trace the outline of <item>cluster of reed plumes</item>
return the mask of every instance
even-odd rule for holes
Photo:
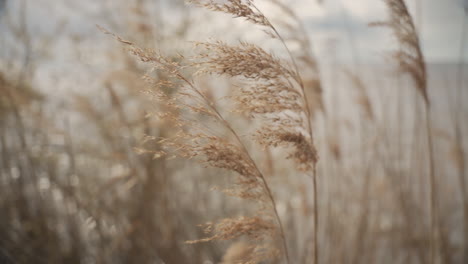
[[[120,65],[117,71],[110,64],[97,92],[91,95],[73,94],[61,117],[47,111],[47,94],[37,92],[33,82],[0,71],[0,191],[5,199],[0,199],[0,263],[219,263],[223,264],[304,263],[465,263],[468,258],[468,201],[466,192],[464,138],[467,134],[460,103],[466,95],[461,80],[457,92],[457,106],[441,115],[439,85],[431,80],[432,68],[425,61],[417,26],[404,0],[384,0],[389,12],[388,20],[372,22],[373,29],[393,34],[399,49],[388,53],[393,61],[392,69],[372,69],[373,81],[365,78],[366,66],[350,68],[334,64],[321,64],[314,55],[309,34],[292,7],[279,0],[268,1],[269,7],[281,13],[283,17],[274,19],[262,12],[260,0],[193,0],[186,6],[207,13],[205,9],[239,19],[262,36],[262,45],[247,41],[216,40],[196,42],[185,52],[175,52],[172,48],[191,27],[197,27],[184,12],[182,17],[187,20],[171,41],[162,26],[147,23],[155,20],[150,14],[152,0],[136,1],[121,29],[111,22],[99,28],[100,41],[108,41],[118,49],[110,56],[112,65]]]
[[[161,139],[149,137],[160,145],[160,151],[145,150],[160,158],[172,152],[183,158],[196,160],[208,166],[234,172],[237,177],[234,186],[223,190],[226,194],[255,202],[258,207],[253,217],[228,218],[216,223],[207,224],[205,230],[210,236],[188,243],[205,242],[216,240],[230,240],[245,236],[250,243],[249,257],[241,263],[254,263],[277,258],[282,254],[285,262],[290,263],[287,241],[274,197],[265,174],[254,159],[246,146],[254,141],[264,149],[282,147],[290,149],[290,154],[285,157],[295,161],[296,174],[307,173],[312,180],[313,209],[313,262],[318,264],[318,221],[316,169],[318,155],[314,143],[311,111],[324,110],[322,105],[316,109],[311,108],[305,84],[298,67],[298,59],[291,52],[284,39],[269,20],[257,7],[253,1],[230,0],[223,3],[212,1],[191,1],[191,3],[213,11],[223,12],[250,22],[261,27],[268,36],[279,41],[288,55],[288,59],[281,59],[252,43],[241,42],[235,46],[220,41],[196,43],[198,55],[187,58],[180,56],[174,61],[157,53],[141,49],[134,44],[114,35],[116,39],[130,47],[131,52],[143,61],[152,64],[152,71],[162,71],[170,76],[168,80],[152,82],[152,89],[148,91],[159,104],[158,116],[177,129],[175,136]],[[428,180],[430,188],[430,255],[428,259],[433,263],[439,258],[438,239],[440,228],[437,224],[437,192],[435,179],[434,156],[426,66],[414,22],[403,0],[386,0],[390,15],[390,21],[371,23],[375,25],[391,27],[401,49],[393,54],[400,72],[409,74],[424,101],[426,114],[428,157]],[[257,128],[248,139],[241,138],[210,96],[197,83],[197,78],[206,75],[225,76],[238,81],[229,100],[233,101],[237,112],[256,122]],[[364,106],[369,119],[373,119],[372,107],[361,81],[351,73],[351,78],[361,92],[361,102]],[[272,1],[275,5],[293,18],[297,18],[292,10],[278,1]],[[317,76],[319,72],[310,50],[305,58]],[[282,250],[277,249],[273,242],[277,236],[281,240]],[[321,92],[313,93],[314,101],[322,102]],[[305,47],[311,44],[302,38],[298,42]],[[421,261],[425,262],[426,254],[420,254]],[[193,74],[187,78],[187,69]],[[298,253],[307,256],[307,251]]]
[[[163,157],[168,153],[174,153],[181,157],[196,160],[208,166],[234,172],[237,177],[232,187],[221,190],[229,195],[248,200],[256,205],[254,215],[223,219],[217,223],[210,223],[205,227],[206,233],[212,233],[209,237],[188,242],[205,242],[215,240],[231,240],[246,235],[252,250],[245,263],[257,263],[283,255],[285,263],[290,263],[286,238],[275,200],[265,174],[254,159],[246,146],[254,141],[265,148],[282,146],[291,149],[287,158],[294,160],[298,172],[308,172],[315,178],[315,167],[318,159],[313,140],[310,109],[304,85],[296,64],[295,58],[291,55],[288,62],[277,57],[254,44],[241,42],[237,45],[229,45],[221,41],[201,43],[196,43],[199,55],[189,58],[179,57],[175,61],[154,52],[141,49],[132,43],[114,35],[116,39],[130,47],[131,52],[143,61],[152,64],[151,71],[163,71],[170,78],[164,81],[150,80],[152,87],[148,92],[158,103],[158,116],[176,129],[175,136],[161,139],[155,138],[161,149],[154,151],[154,157]],[[232,125],[223,115],[215,104],[197,83],[195,78],[205,75],[216,75],[239,79],[238,89],[229,99],[233,101],[237,112],[259,122],[258,128],[246,139],[242,139]],[[289,53],[288,48],[276,29],[251,1],[243,1],[233,0],[223,4],[218,4],[212,1],[194,3],[212,10],[224,12],[242,18],[257,25],[265,27],[271,37],[279,39]],[[194,78],[187,77],[184,73],[189,68],[195,68]],[[280,250],[275,242],[281,240]]]

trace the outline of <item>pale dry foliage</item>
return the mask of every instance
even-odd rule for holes
[[[384,0],[389,10],[390,20],[379,24],[390,27],[399,45],[399,50],[393,53],[393,58],[398,64],[398,69],[401,73],[408,74],[413,81],[417,90],[424,100],[425,112],[425,118],[428,158],[428,171],[429,193],[429,220],[430,230],[429,234],[430,254],[429,259],[430,263],[436,263],[442,253],[440,240],[442,239],[443,235],[438,217],[438,190],[437,190],[434,145],[432,126],[430,99],[428,94],[427,73],[426,64],[421,45],[419,35],[412,16],[407,7],[405,0]]]
[[[248,243],[242,242],[236,242],[231,245],[228,249],[224,255],[221,263],[219,264],[235,264],[244,263],[248,261],[253,257],[251,257],[252,251],[252,247],[247,244]]]
[[[148,92],[159,104],[166,111],[157,113],[158,117],[164,120],[179,130],[174,136],[162,139],[153,138],[161,145],[163,150],[154,153],[155,157],[160,157],[167,153],[181,157],[195,160],[210,167],[228,170],[236,173],[237,177],[234,186],[224,191],[230,195],[254,201],[258,206],[255,217],[228,218],[221,221],[212,228],[204,229],[215,233],[207,238],[188,242],[190,243],[232,239],[245,235],[255,242],[255,248],[249,263],[256,263],[260,261],[278,256],[278,250],[272,243],[278,235],[284,239],[281,224],[276,212],[274,200],[265,179],[235,131],[208,99],[193,82],[185,78],[182,72],[184,66],[154,53],[145,51],[126,41],[120,41],[129,45],[132,52],[145,62],[150,62],[155,70],[162,70],[173,77],[172,82],[152,82],[152,89]],[[220,136],[213,132],[217,129],[231,132],[231,137]],[[201,115],[207,118],[205,124],[199,125],[193,118]],[[171,97],[162,90],[173,87],[170,91]]]
[[[319,68],[317,59],[312,49],[313,45],[305,26],[302,21],[297,15],[293,9],[283,1],[279,0],[274,0],[270,3],[281,11],[282,15],[277,17],[275,21],[284,36],[284,40],[288,43],[292,43],[298,46],[293,53],[300,68],[299,70],[304,79],[304,89],[308,96],[311,116],[314,120],[319,112],[327,113],[323,101],[323,93],[320,69]]]
[[[205,8],[209,10],[221,12],[231,14],[236,18],[240,17],[246,19],[246,20],[255,24],[270,27],[271,25],[267,18],[256,8],[252,0],[244,0],[246,1],[238,0],[228,0],[223,3],[219,3],[213,0],[191,0],[187,2]]]
[[[178,129],[178,133],[171,137],[161,139],[146,137],[157,141],[163,149],[155,152],[154,157],[160,157],[169,154],[197,161],[210,167],[232,171],[237,175],[234,186],[223,191],[229,195],[253,201],[258,207],[254,216],[248,217],[227,218],[215,224],[207,224],[205,231],[214,235],[188,243],[205,242],[215,240],[229,240],[244,236],[248,237],[253,249],[250,259],[244,263],[258,263],[264,260],[277,258],[281,252],[274,243],[277,237],[281,238],[282,250],[285,260],[289,263],[285,234],[276,207],[275,200],[266,179],[247,149],[244,142],[206,94],[197,85],[196,81],[184,76],[187,69],[196,69],[196,77],[204,75],[220,75],[240,81],[236,92],[230,98],[236,105],[239,112],[259,121],[261,125],[252,135],[252,139],[264,147],[286,146],[291,150],[287,158],[294,160],[298,171],[312,172],[318,159],[312,137],[310,109],[304,91],[304,85],[291,54],[291,64],[278,58],[255,44],[241,42],[237,45],[229,45],[221,41],[197,43],[198,55],[187,59],[182,56],[172,60],[152,51],[140,49],[132,43],[114,35],[117,40],[128,46],[131,52],[144,62],[150,63],[153,71],[162,71],[172,78],[168,81],[150,81],[153,88],[147,92],[158,102],[160,110],[156,115]],[[194,3],[211,10],[225,12],[270,29],[276,36],[285,45],[279,34],[264,15],[256,8],[252,1],[232,1],[222,4],[210,1]],[[196,121],[203,117],[202,123]],[[105,33],[111,34],[102,28]]]
[[[423,97],[426,103],[429,104],[429,99],[427,91],[427,77],[426,66],[421,48],[420,41],[413,19],[409,12],[404,0],[384,0],[384,1],[388,7],[390,16],[388,21],[373,23],[370,25],[377,25],[390,27],[399,44],[399,50],[393,53],[393,57],[399,65],[398,69],[403,73],[410,75],[420,93]]]
[[[263,147],[292,146],[293,150],[288,157],[294,160],[299,168],[304,171],[310,171],[317,160],[317,155],[307,131],[306,125],[308,116],[304,107],[302,93],[293,83],[296,77],[294,71],[284,62],[255,45],[241,42],[238,46],[229,46],[222,42],[197,44],[205,49],[195,66],[200,66],[199,74],[206,73],[224,75],[231,77],[239,77],[243,82],[237,89],[232,99],[237,103],[238,109],[249,117],[260,119],[264,125],[256,131],[255,138]]]
[[[345,72],[351,81],[357,92],[356,101],[357,104],[361,106],[362,111],[367,119],[371,121],[374,121],[375,117],[374,110],[371,102],[366,90],[366,88],[362,80],[359,76],[355,74],[350,71]]]
[[[128,30],[105,24],[133,41],[128,41],[112,34],[120,43],[108,66],[109,74],[104,75],[92,95],[73,94],[70,109],[64,106],[49,114],[47,101],[54,98],[5,71],[0,72],[0,209],[0,263],[66,263],[70,262],[125,263],[214,263],[226,264],[257,263],[467,263],[468,207],[465,182],[466,145],[461,144],[466,133],[461,106],[452,121],[458,123],[453,136],[445,121],[430,125],[418,103],[424,103],[429,110],[429,91],[434,92],[433,66],[426,66],[413,20],[403,0],[386,0],[390,13],[389,21],[377,24],[391,27],[401,50],[392,54],[400,74],[396,75],[373,65],[367,77],[367,65],[356,64],[352,71],[343,71],[339,61],[322,65],[324,84],[305,29],[291,7],[280,0],[265,1],[269,11],[281,11],[281,15],[270,20],[256,6],[259,0],[191,1],[194,5],[242,19],[266,33],[261,45],[243,41],[224,41],[195,42],[188,56],[176,55],[173,48],[183,42],[177,30],[164,30],[151,14],[153,0],[138,0],[135,9],[121,10],[136,13],[128,19],[117,17]],[[448,92],[430,94],[434,114],[440,114],[440,99],[450,101],[450,84],[442,83]],[[61,111],[72,111],[80,116],[81,122],[69,124]],[[183,19],[195,27],[200,27],[192,15]],[[120,51],[122,45],[144,63]],[[321,177],[316,185],[315,165]],[[142,48],[154,46],[165,53]],[[171,33],[176,37],[170,41],[164,38]]]

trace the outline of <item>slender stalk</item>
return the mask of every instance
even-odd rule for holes
[[[294,74],[293,79],[299,84],[303,98],[304,108],[306,115],[308,130],[311,144],[315,150],[314,141],[314,137],[312,127],[310,107],[309,101],[307,95],[305,91],[305,87],[301,76],[299,70],[297,63],[289,48],[286,44],[284,39],[270,21],[266,18],[268,22],[269,26],[281,43],[289,56],[294,68],[295,73]],[[314,246],[314,264],[318,264],[318,204],[317,183],[317,179],[316,168],[317,160],[314,160],[312,166],[312,174],[313,196],[314,208],[313,206],[314,214],[314,231],[313,236]],[[252,5],[258,12],[264,14],[255,6],[252,2]]]
[[[389,8],[391,17],[388,25],[393,29],[395,37],[397,38],[401,46],[400,51],[395,54],[395,58],[400,65],[400,69],[404,72],[410,75],[424,100],[428,150],[429,159],[428,172],[430,195],[429,209],[430,213],[430,264],[435,262],[438,241],[437,232],[440,237],[441,230],[437,225],[436,219],[437,207],[437,192],[435,174],[435,162],[433,144],[433,139],[431,125],[431,106],[428,94],[427,85],[427,73],[426,64],[422,50],[422,44],[420,40],[420,32],[417,31],[413,17],[409,12],[405,0],[384,0]]]
[[[465,153],[463,149],[462,130],[460,126],[460,112],[462,111],[463,89],[463,85],[464,55],[467,34],[466,17],[468,14],[468,9],[465,9],[464,15],[462,23],[462,28],[460,48],[459,55],[460,53],[460,62],[458,67],[457,80],[457,99],[455,105],[455,121],[454,119],[455,127],[455,143],[458,145],[459,153],[456,154],[462,156],[459,157],[461,161],[459,169],[459,173],[460,189],[462,197],[463,213],[464,217],[463,226],[463,241],[462,248],[463,254],[462,258],[464,263],[468,263],[468,196],[465,177],[466,172],[465,159]]]
[[[287,264],[290,264],[289,256],[286,239],[283,226],[276,207],[276,203],[269,186],[263,174],[260,170],[248,151],[243,142],[235,131],[229,123],[221,114],[217,109],[213,103],[195,86],[193,82],[189,80],[173,65],[163,62],[147,57],[143,58],[139,58],[143,61],[153,61],[159,64],[169,72],[175,76],[180,80],[188,85],[206,104],[213,112],[219,121],[233,134],[242,150],[246,156],[253,165],[257,175],[261,180],[265,191],[272,205],[275,217],[280,229],[280,235],[282,240],[282,244]],[[110,34],[120,42],[124,44],[128,45],[134,48],[133,43],[124,40],[112,33],[103,28],[98,26],[98,28],[106,34]],[[136,55],[138,55],[138,48],[132,52]]]
[[[311,142],[314,147],[314,140],[312,126],[310,107],[309,102],[302,79],[298,70],[298,66],[284,40],[281,36],[273,26],[270,26],[280,40],[290,57],[293,63],[296,72],[296,76],[295,80],[300,86],[303,97],[304,106],[307,118],[307,122],[308,130]],[[318,264],[318,203],[317,186],[316,161],[314,161],[312,173],[313,195],[314,207],[314,232],[313,236],[314,244],[314,264]]]
[[[178,77],[189,85],[207,104],[210,108],[215,113],[218,118],[223,124],[231,133],[235,138],[239,145],[242,149],[246,156],[253,165],[258,175],[262,182],[265,191],[267,195],[271,202],[275,217],[280,229],[280,234],[283,248],[287,264],[291,263],[290,262],[289,254],[287,246],[286,238],[282,222],[278,213],[276,203],[270,188],[263,174],[258,167],[251,156],[245,145],[238,135],[229,123],[221,114],[217,109],[205,95],[195,87],[193,83],[187,79],[181,74],[177,73]]]
[[[425,112],[427,135],[427,140],[429,155],[429,170],[430,192],[430,211],[431,241],[431,254],[430,263],[435,263],[436,254],[437,246],[437,224],[436,219],[438,211],[436,202],[437,198],[436,186],[435,171],[435,165],[433,145],[433,141],[431,125],[430,105],[427,102],[425,105]]]
[[[253,160],[251,156],[246,148],[244,143],[241,140],[238,135],[230,125],[220,114],[214,107],[212,107],[221,120],[234,136],[239,143],[249,159],[252,163],[261,179],[267,194],[272,204],[272,205],[276,219],[280,228],[280,235],[282,239],[282,244],[286,259],[286,263],[290,264],[290,260],[283,225],[278,213],[276,203],[269,186],[263,174]]]
[[[309,100],[305,91],[305,87],[296,62],[289,48],[282,37],[273,25],[270,22],[270,27],[278,38],[287,52],[293,64],[295,72],[294,80],[299,84],[303,97],[303,101],[306,115],[308,130],[312,146],[315,148],[314,143],[314,133],[313,135],[311,116]],[[314,246],[314,264],[318,264],[318,205],[317,182],[316,165],[317,161],[315,160],[313,165],[312,174],[313,196],[314,208],[313,206],[314,214],[314,231],[313,236]]]

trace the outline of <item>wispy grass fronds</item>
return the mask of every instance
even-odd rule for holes
[[[243,18],[250,22],[258,25],[270,27],[271,25],[267,18],[255,7],[252,0],[231,0],[223,1],[223,3],[220,3],[213,0],[189,0],[188,2],[200,7],[213,11],[221,12],[229,14],[236,18]]]
[[[427,77],[426,66],[423,53],[421,47],[420,40],[412,17],[406,5],[404,0],[384,0],[388,7],[390,16],[388,21],[382,22],[372,23],[372,25],[378,25],[390,27],[400,46],[399,50],[393,53],[393,57],[399,64],[399,70],[403,73],[410,75],[420,93],[423,97],[426,103],[429,104],[429,99],[427,89]]]
[[[204,7],[210,10],[224,12],[268,28],[270,36],[279,39],[291,58],[289,63],[275,56],[256,45],[243,42],[237,45],[229,45],[221,41],[213,42],[195,43],[201,51],[185,65],[163,57],[151,51],[142,50],[131,43],[115,36],[119,41],[129,46],[132,53],[139,57],[141,61],[151,63],[154,70],[166,71],[178,87],[169,100],[162,95],[157,95],[164,99],[160,103],[166,105],[162,117],[171,120],[180,131],[174,137],[160,141],[165,153],[176,153],[182,157],[199,161],[211,167],[223,169],[234,172],[238,175],[235,188],[225,190],[227,194],[258,201],[262,206],[260,211],[264,217],[266,212],[278,228],[286,261],[289,262],[286,240],[273,196],[265,178],[250,155],[237,133],[220,113],[213,102],[199,89],[194,81],[186,77],[183,73],[186,67],[197,67],[196,76],[205,75],[219,75],[238,79],[242,83],[231,98],[237,105],[237,110],[252,118],[259,120],[261,125],[251,137],[258,143],[266,147],[289,147],[291,150],[287,158],[294,160],[298,170],[312,174],[314,193],[314,253],[317,260],[317,225],[318,219],[316,178],[315,169],[318,158],[313,141],[311,114],[304,83],[295,59],[284,40],[276,29],[263,14],[251,1],[230,0],[223,3],[212,1],[191,1],[196,5]],[[209,119],[201,123],[196,121],[196,116],[189,117],[187,110],[199,115],[205,116]],[[224,237],[222,233],[223,229],[216,229],[221,232],[202,242]],[[155,90],[165,90],[161,87],[156,86]],[[213,131],[225,131],[217,134]],[[180,60],[185,60],[181,55]]]
[[[313,45],[305,26],[292,8],[283,1],[279,0],[271,0],[272,4],[276,6],[285,16],[280,16],[274,20],[281,32],[285,32],[284,41],[288,43],[293,43],[299,47],[291,52],[300,67],[301,76],[306,76],[304,82],[304,89],[307,94],[310,101],[311,113],[313,119],[317,112],[321,111],[326,114],[322,96],[322,84],[318,62],[313,50]]]
[[[290,109],[280,112],[273,112],[275,118],[271,119],[271,113],[266,113],[261,116],[267,127],[272,129],[263,129],[261,132],[266,140],[259,143],[274,143],[278,145],[291,145],[295,147],[295,151],[288,156],[294,158],[300,170],[308,171],[311,176],[313,185],[314,217],[314,263],[318,262],[318,205],[316,165],[318,158],[314,143],[314,136],[312,127],[313,109],[309,101],[305,83],[301,75],[297,61],[284,39],[277,29],[270,21],[256,6],[253,1],[229,0],[224,4],[218,4],[211,0],[209,1],[192,1],[208,9],[231,14],[235,17],[240,17],[259,25],[265,26],[264,32],[273,39],[277,39],[283,46],[289,56],[291,66],[284,64],[277,65],[275,59],[251,45],[247,45],[251,49],[250,56],[246,58],[248,62],[241,62],[247,74],[237,74],[237,69],[235,65],[229,65],[232,70],[224,68],[226,64],[222,61],[217,65],[216,60],[212,61],[215,65],[214,69],[224,69],[215,73],[227,74],[233,76],[243,76],[262,80],[258,77],[266,76],[279,70],[282,74],[266,80],[267,87],[288,87],[288,90],[297,90],[301,95],[299,100],[302,108],[299,118],[303,122],[298,126],[281,126],[290,121],[285,119],[297,119],[297,110],[290,114]],[[217,54],[216,50],[222,50],[226,47],[221,43],[214,43],[215,49],[208,47],[209,54],[216,54],[214,58],[222,58],[225,54]],[[316,84],[313,88],[314,96],[321,96],[321,87],[317,78],[311,83]],[[289,15],[293,14],[292,9],[284,9]],[[273,61],[273,65],[264,65],[268,61]],[[255,60],[255,55],[260,55],[260,60]],[[241,55],[244,50],[237,48]],[[256,83],[250,87],[257,87],[259,83]],[[257,94],[257,90],[255,89],[251,94]],[[321,104],[323,100],[319,99],[317,104]],[[260,87],[266,84],[260,82]],[[243,90],[244,94],[250,93]],[[307,45],[306,41],[301,43]],[[279,127],[279,131],[274,130]]]
[[[267,52],[260,47],[251,43],[241,42],[236,46],[231,46],[221,41],[211,42],[196,43],[202,49],[194,66],[200,66],[200,73],[204,73],[224,75],[231,77],[243,77],[256,80],[268,80],[293,76],[295,75],[289,68],[285,62],[277,58],[273,55]]]
[[[224,255],[223,258],[222,262],[219,264],[229,264],[244,263],[252,259],[251,256],[253,252],[253,250],[251,246],[244,242],[240,241],[240,242],[235,243],[230,246]]]
[[[294,84],[295,75],[289,66],[254,44],[242,43],[238,46],[229,46],[221,41],[214,43],[202,43],[198,45],[204,48],[201,59],[197,64],[200,68],[199,73],[224,75],[228,77],[239,77],[244,83],[238,86],[233,98],[237,105],[236,109],[246,114],[250,117],[259,119],[264,125],[256,131],[255,138],[262,146],[293,146],[295,151],[288,156],[296,161],[297,167],[304,171],[311,170],[317,159],[317,155],[311,139],[307,133],[307,111],[302,103],[303,98],[299,87]]]
[[[393,56],[396,61],[399,65],[399,71],[409,75],[414,82],[416,88],[424,100],[427,137],[428,154],[428,177],[430,192],[430,247],[430,263],[435,263],[439,252],[439,241],[442,236],[441,230],[438,223],[437,188],[435,173],[435,159],[434,154],[430,108],[430,102],[427,89],[427,74],[426,65],[418,33],[413,18],[410,13],[404,0],[384,0],[388,7],[390,16],[389,21],[381,23],[376,23],[389,27],[393,30],[393,34],[397,40],[400,48]]]
[[[243,217],[225,219],[215,224],[211,223],[207,223],[204,228],[205,233],[209,234],[213,232],[214,234],[213,236],[198,240],[190,241],[188,243],[206,242],[214,240],[231,240],[239,237],[243,235],[247,236],[251,239],[255,241],[262,241],[271,236],[277,231],[276,226],[269,221],[265,221],[265,220],[259,217]]]
[[[252,264],[259,263],[266,260],[274,260],[280,256],[281,252],[272,246],[264,243],[267,241],[271,241],[270,238],[276,236],[277,228],[271,221],[265,221],[265,219],[260,217],[241,217],[221,220],[218,224],[209,223],[205,225],[204,230],[207,234],[213,233],[216,235],[198,240],[190,241],[187,243],[192,243],[207,242],[215,240],[232,240],[245,235],[249,240],[249,244],[245,244],[246,249],[241,259],[237,259],[238,263],[243,263]]]
[[[274,198],[264,176],[250,155],[243,142],[227,120],[222,115],[215,106],[195,83],[195,82],[184,75],[184,71],[187,66],[180,62],[169,59],[153,51],[142,50],[132,43],[124,40],[112,34],[119,41],[127,45],[132,53],[136,55],[141,61],[150,63],[153,70],[162,71],[169,75],[172,84],[168,85],[166,81],[160,82],[156,81],[152,82],[152,89],[148,92],[158,103],[163,112],[156,114],[173,126],[176,132],[173,136],[157,140],[163,150],[157,154],[170,153],[180,157],[197,161],[207,166],[233,172],[236,176],[235,186],[224,192],[245,199],[253,200],[257,204],[258,208],[256,215],[250,218],[246,217],[234,219],[226,219],[215,225],[214,234],[207,238],[190,242],[205,242],[215,240],[233,239],[245,235],[256,238],[254,253],[249,263],[257,263],[265,259],[277,257],[277,253],[271,254],[278,251],[273,243],[278,236],[282,242],[285,259],[289,262],[285,237],[280,218],[277,212]],[[269,254],[264,254],[266,248]],[[180,55],[180,60],[185,59]],[[258,239],[262,238],[261,244]],[[223,67],[229,68],[227,64]]]
[[[365,116],[368,120],[373,121],[375,120],[375,116],[373,108],[368,94],[364,83],[360,77],[350,71],[345,71],[348,77],[351,81],[353,85],[356,89],[358,94],[356,100],[359,105],[360,105]]]

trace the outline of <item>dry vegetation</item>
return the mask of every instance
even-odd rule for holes
[[[120,17],[95,30],[112,41],[108,70],[96,77],[100,89],[91,94],[67,93],[67,106],[49,106],[52,96],[40,90],[33,77],[45,56],[50,39],[35,41],[30,32],[26,12],[17,17],[8,13],[8,0],[0,18],[10,33],[12,56],[0,56],[0,263],[211,263],[232,264],[289,263],[468,263],[468,200],[466,188],[466,110],[461,99],[466,97],[463,63],[459,66],[457,87],[441,92],[440,84],[431,84],[431,70],[425,59],[417,26],[404,0],[384,0],[389,12],[388,21],[374,21],[375,29],[392,33],[399,49],[391,53],[393,69],[372,69],[371,74],[379,77],[371,82],[363,76],[364,68],[343,69],[340,65],[322,66],[315,55],[305,26],[292,8],[280,0],[269,1],[270,7],[282,13],[282,18],[273,20],[252,0],[193,0],[186,6],[171,1],[184,17],[179,29],[168,33],[160,20],[154,25],[147,22],[159,16],[148,11],[158,1],[140,0],[129,8],[124,3]],[[243,21],[263,36],[263,43],[222,39],[188,43],[193,46],[180,52],[171,48],[172,43],[184,41],[194,26],[187,12],[200,7],[204,13],[218,12]],[[442,101],[454,106],[441,114],[435,105]]]

